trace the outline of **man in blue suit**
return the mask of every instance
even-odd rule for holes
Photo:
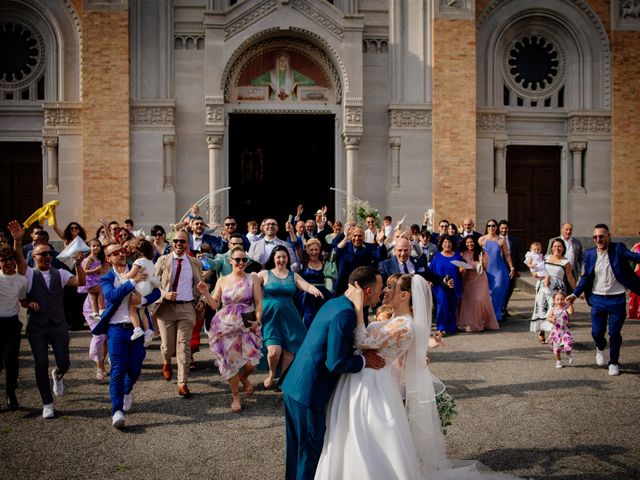
[[[326,406],[340,375],[346,373],[356,373],[366,367],[377,369],[384,367],[384,360],[373,351],[368,351],[363,354],[355,353],[353,346],[353,332],[356,326],[356,314],[352,303],[344,295],[329,301],[319,310],[295,359],[289,368],[282,386],[284,394],[286,437],[286,480],[306,480],[314,477],[323,444],[325,429]],[[356,268],[349,277],[349,284],[358,283],[364,290],[364,304],[371,306],[377,304],[382,290],[382,279],[379,272],[370,266]]]
[[[335,247],[334,252],[337,269],[337,276],[335,290],[336,295],[342,295],[346,290],[348,286],[348,279],[350,275],[357,267],[364,266],[370,266],[377,269],[380,261],[386,259],[387,255],[387,249],[384,243],[384,230],[379,231],[376,240],[377,243],[364,243],[365,232],[361,227],[356,225],[350,228],[345,235]]]
[[[394,248],[394,256],[379,263],[379,269],[382,275],[384,285],[388,277],[395,273],[403,273],[418,274],[424,278],[429,282],[443,287],[447,287],[442,278],[437,275],[430,270],[427,264],[425,255],[415,258],[410,255],[411,249],[411,245],[408,239],[401,237],[396,240]]]
[[[135,290],[136,283],[145,280],[149,274],[142,269],[131,279],[122,279],[121,275],[128,271],[125,251],[119,244],[114,242],[106,245],[104,249],[106,260],[114,267],[100,279],[101,288],[107,307],[99,323],[93,330],[93,334],[107,333],[109,354],[111,363],[110,384],[110,394],[112,405],[112,423],[115,428],[122,428],[124,424],[124,413],[130,409],[132,404],[132,389],[140,375],[143,361],[145,357],[144,338],[140,337],[132,341],[133,325],[128,314],[128,304],[150,304],[159,298],[160,292],[156,288],[148,297],[142,298]]]
[[[635,275],[628,261],[640,262],[640,254],[629,251],[624,244],[616,242],[610,242],[610,235],[608,226],[604,224],[598,224],[594,227],[593,238],[596,247],[586,250],[584,257],[584,273],[578,282],[573,293],[565,299],[571,305],[583,292],[591,308],[592,330],[592,336],[596,345],[596,363],[600,366],[605,365],[604,350],[606,343],[605,334],[608,320],[610,345],[609,375],[619,375],[618,361],[622,338],[620,333],[626,317],[626,288],[640,295],[640,278]]]

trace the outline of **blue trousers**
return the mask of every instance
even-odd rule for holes
[[[286,436],[286,472],[285,479],[290,480],[304,480],[313,479],[322,449],[326,427],[325,422],[326,415],[324,409],[319,411],[311,409],[292,399],[285,392],[284,398]]]
[[[111,364],[110,379],[110,396],[112,404],[112,415],[118,410],[123,410],[124,394],[129,394],[140,375],[143,361],[147,352],[144,347],[144,337],[140,337],[133,341],[130,338],[134,330],[113,325],[110,325],[108,329],[108,347]]]
[[[590,298],[592,327],[592,336],[598,349],[603,351],[607,344],[605,337],[608,322],[610,345],[610,357],[609,364],[618,364],[619,354],[622,341],[621,330],[626,318],[626,299],[625,294],[622,294],[609,296],[593,294]]]

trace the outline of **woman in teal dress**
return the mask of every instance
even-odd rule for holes
[[[265,388],[272,388],[277,366],[282,355],[281,371],[285,372],[302,343],[306,334],[306,329],[301,316],[293,302],[298,288],[317,297],[322,297],[322,293],[315,287],[307,282],[299,275],[290,270],[290,258],[286,247],[278,245],[273,250],[263,270],[257,274],[263,286],[263,304],[262,327],[263,344],[267,349],[267,356],[269,372],[263,383]]]

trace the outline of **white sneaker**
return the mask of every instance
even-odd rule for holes
[[[619,366],[616,364],[610,364],[608,368],[608,374],[611,376],[618,376],[619,374]]]
[[[124,414],[121,410],[117,410],[112,417],[112,423],[113,427],[118,428],[123,428],[125,424],[125,418]]]
[[[133,397],[132,392],[129,393],[124,395],[123,404],[123,411],[126,412],[130,411],[131,407],[132,407]]]
[[[63,378],[56,373],[57,368],[53,368],[51,374],[53,382],[53,392],[55,396],[60,397],[64,395],[64,387]]]
[[[54,418],[55,414],[54,407],[54,403],[49,403],[51,404],[44,404],[43,407],[42,417],[45,419],[49,419]]]
[[[569,365],[573,365],[575,361],[575,357],[573,355],[569,355],[568,358],[568,363]]]
[[[555,367],[558,368],[563,368],[563,365],[561,361],[559,360],[557,360],[555,364]]]
[[[149,329],[144,332],[144,346],[145,348],[149,346],[152,342],[153,338],[153,334],[154,334],[153,330]]]
[[[604,366],[605,364],[604,350],[599,350],[601,349],[596,348],[596,364],[599,366]]]

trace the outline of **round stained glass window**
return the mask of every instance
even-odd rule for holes
[[[507,81],[513,90],[519,95],[526,98],[537,98],[549,96],[563,84],[565,69],[565,61],[564,54],[557,41],[546,34],[535,34],[531,33],[520,37],[512,41],[505,53],[505,70]]]
[[[19,88],[29,83],[39,76],[43,67],[42,63],[44,44],[41,37],[37,34],[35,29],[21,22],[13,21],[0,21],[0,87],[7,88]]]

